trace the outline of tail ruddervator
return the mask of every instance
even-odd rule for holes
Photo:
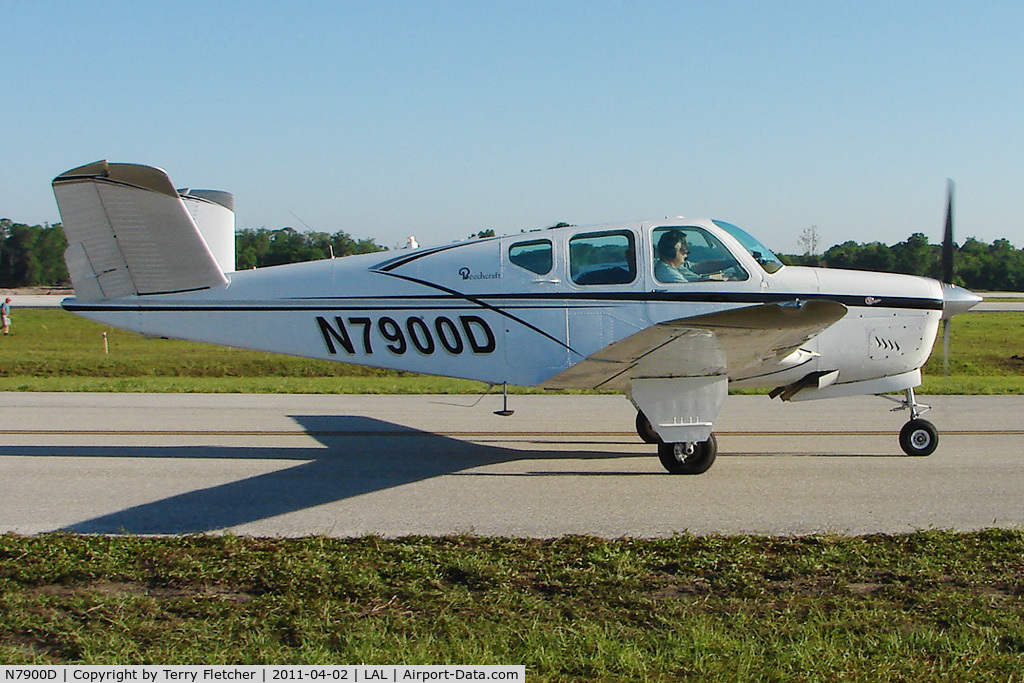
[[[939,442],[936,429],[919,415],[928,409],[913,396],[942,320],[969,309],[981,299],[965,289],[933,279],[895,274],[786,266],[750,234],[727,222],[679,217],[599,226],[573,227],[234,272],[233,207],[229,193],[205,190],[176,190],[163,170],[147,166],[98,162],[63,173],[52,182],[69,242],[66,258],[77,296],[64,302],[66,310],[136,332],[393,369],[479,380],[492,384],[623,390],[637,409],[637,433],[656,446],[663,466],[672,473],[697,474],[709,469],[718,451],[713,426],[731,388],[765,388],[784,401],[898,392],[911,417],[900,433],[900,445],[908,455],[929,455]]]
[[[137,164],[113,164],[101,161],[68,171],[54,179],[53,185],[69,244],[65,257],[78,301],[84,301],[191,291],[226,285],[228,280],[183,199],[163,170]],[[230,268],[234,264],[232,233]],[[221,208],[230,212],[231,206]]]

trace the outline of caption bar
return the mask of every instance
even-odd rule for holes
[[[373,665],[327,666],[305,665],[286,666],[202,665],[172,666],[144,665],[32,665],[21,666],[0,665],[0,683],[10,681],[68,683],[209,683],[247,681],[255,683],[346,682],[354,683],[375,682],[492,681],[510,681],[520,683],[525,681],[525,665]]]

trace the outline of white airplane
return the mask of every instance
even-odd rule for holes
[[[54,179],[53,187],[69,243],[65,257],[77,296],[63,301],[66,310],[106,324],[144,334],[482,381],[495,385],[622,390],[637,408],[637,433],[656,447],[663,466],[671,473],[699,474],[711,467],[718,448],[712,429],[730,388],[771,387],[770,396],[790,401],[868,394],[884,395],[910,411],[898,441],[907,455],[929,455],[939,443],[936,428],[919,416],[928,409],[914,395],[941,321],[975,306],[982,298],[962,288],[923,277],[783,265],[770,251],[741,229],[723,221],[681,218],[552,230],[234,272],[232,196],[224,192],[176,190],[163,169],[102,161],[70,170]],[[945,246],[952,253],[951,192]]]

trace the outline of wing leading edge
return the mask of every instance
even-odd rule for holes
[[[631,380],[644,378],[721,377],[727,376],[734,379],[764,374],[780,367],[782,361],[809,340],[843,317],[847,311],[846,306],[833,301],[822,300],[779,304],[764,304],[658,323],[607,346],[545,382],[545,388],[627,389]]]

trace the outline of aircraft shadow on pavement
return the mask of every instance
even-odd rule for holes
[[[463,441],[365,417],[341,416],[291,416],[325,448],[273,446],[269,447],[221,446],[61,446],[0,447],[0,455],[86,457],[298,460],[301,464],[233,482],[183,493],[69,525],[61,530],[80,533],[121,533],[154,534],[211,532],[480,466],[517,460],[545,458],[583,460],[622,457],[622,453],[520,450]]]

